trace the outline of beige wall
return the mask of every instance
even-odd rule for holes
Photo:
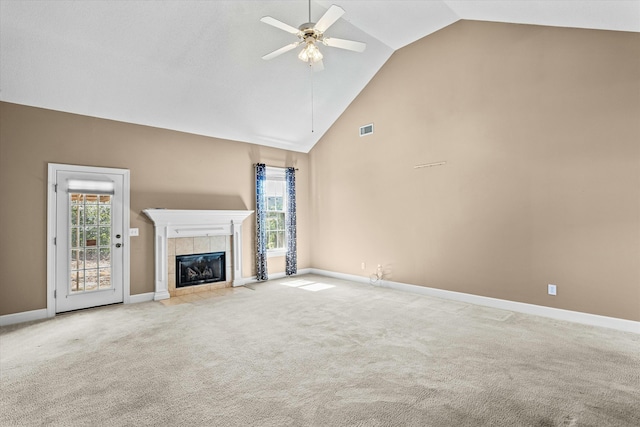
[[[299,265],[369,277],[381,263],[389,280],[640,321],[640,34],[461,21],[397,52],[309,155],[0,102],[0,315],[46,307],[46,175],[48,162],[127,168],[131,170],[131,226],[140,228],[140,237],[132,238],[131,294],[153,292],[153,227],[140,210],[149,207],[204,209],[253,209],[253,162],[298,166]],[[245,223],[244,276],[253,275],[253,216]],[[375,134],[358,138],[358,126],[375,122]],[[269,259],[271,272],[284,271],[283,259]],[[445,166],[414,170],[415,165],[446,160]],[[546,296],[548,282],[558,285],[557,297]]]
[[[304,154],[112,121],[5,103],[0,103],[0,272],[0,315],[46,308],[46,215],[47,163],[58,163],[124,168],[131,170],[131,226],[140,228],[140,236],[131,238],[131,294],[153,292],[153,225],[141,211],[149,206],[182,209],[255,209],[253,163],[260,161],[273,166],[295,166],[299,168],[297,175],[298,233],[298,268],[309,268],[308,154]],[[254,215],[244,222],[243,276],[255,275],[254,256]],[[278,258],[269,258],[270,272],[284,271],[284,261]]]
[[[397,51],[311,152],[312,265],[316,268],[369,277],[381,263],[389,280],[640,321],[640,34],[462,21]],[[374,121],[376,133],[360,139],[357,127]],[[444,166],[414,169],[414,165],[446,161]],[[546,295],[549,282],[558,285],[558,296]]]

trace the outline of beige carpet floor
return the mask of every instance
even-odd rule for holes
[[[170,301],[111,306],[61,315],[46,321],[3,327],[0,332],[0,425],[5,426],[564,426],[640,426],[640,336],[417,295],[310,275],[267,282],[244,288],[187,297]]]

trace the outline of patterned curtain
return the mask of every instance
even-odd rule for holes
[[[266,173],[266,164],[256,164],[256,277],[258,281],[268,281],[267,266],[266,230],[266,199],[265,195]]]
[[[287,245],[286,260],[286,275],[293,275],[297,273],[297,254],[296,231],[296,201],[295,178],[295,168],[286,168],[285,174],[286,184],[287,208],[285,220],[286,226]]]

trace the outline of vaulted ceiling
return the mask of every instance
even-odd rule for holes
[[[309,20],[307,0],[285,1],[48,1],[0,0],[0,100],[9,102],[304,152],[309,151],[395,51],[461,19],[622,31],[640,32],[640,1],[636,0],[461,1],[447,0],[379,1],[351,0],[311,1],[311,19],[316,22],[333,3],[347,11],[326,33],[333,37],[361,41],[368,45],[362,54],[322,46],[325,70],[315,73],[291,51],[269,61],[261,60],[262,56],[296,40],[295,36],[260,22],[261,17],[270,16],[295,27]]]

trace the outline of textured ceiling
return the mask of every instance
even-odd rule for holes
[[[297,49],[267,62],[261,59],[263,55],[296,40],[295,36],[259,22],[260,17],[268,15],[296,27],[308,19],[308,1],[38,1],[0,0],[0,99],[9,102],[305,152],[309,151],[396,50],[461,19],[640,32],[640,1],[553,0],[465,1],[412,0],[376,1],[339,0],[311,2],[312,21],[317,21],[331,4],[341,5],[347,13],[327,31],[328,36],[367,42],[366,52],[356,53],[323,46],[325,71],[313,73],[297,57]]]

